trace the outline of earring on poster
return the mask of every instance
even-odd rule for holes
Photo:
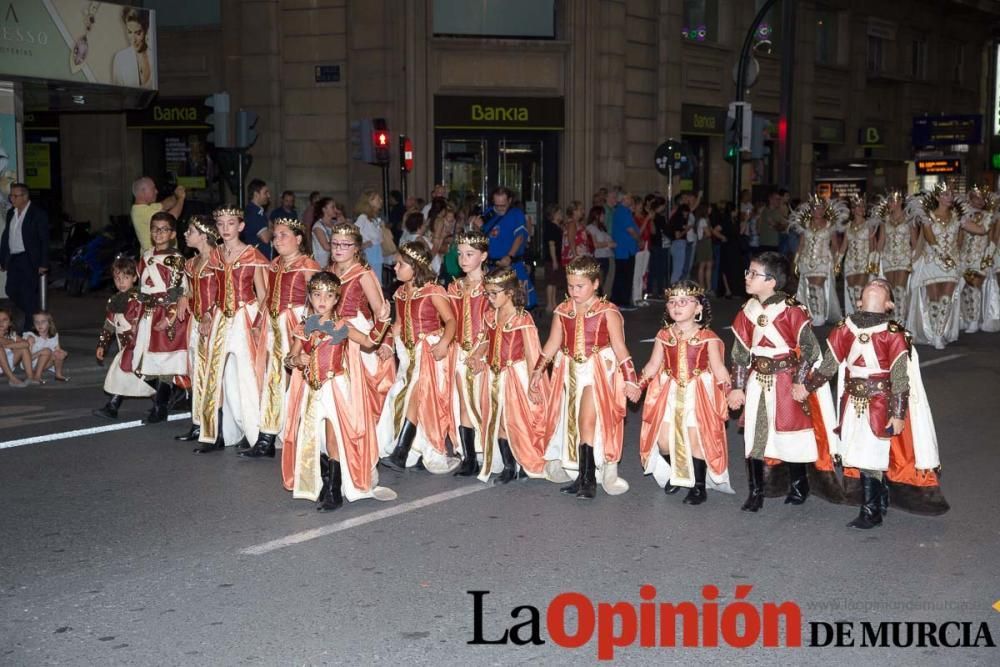
[[[89,50],[89,45],[87,35],[92,29],[96,21],[96,14],[99,8],[99,3],[95,2],[91,2],[88,7],[83,10],[83,19],[84,33],[75,40],[70,56],[70,66],[71,72],[75,74],[81,70],[85,63]]]

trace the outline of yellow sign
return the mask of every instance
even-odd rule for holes
[[[52,167],[50,144],[44,143],[25,143],[24,147],[25,167],[25,183],[31,190],[48,190],[52,189],[51,171]]]

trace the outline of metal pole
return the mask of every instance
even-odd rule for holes
[[[236,155],[238,164],[238,182],[239,188],[238,197],[239,209],[245,209],[245,189],[243,167],[243,155],[242,151],[237,151]]]
[[[738,61],[736,91],[736,102],[745,102],[746,90],[746,67],[754,35],[764,17],[777,0],[767,0],[762,6],[745,36]],[[741,187],[741,172],[742,166],[741,151],[737,151],[733,163],[733,202],[738,204]],[[737,129],[742,128],[743,109],[742,105],[737,105],[736,110],[735,125]],[[785,0],[786,4],[791,4],[795,0]]]
[[[382,182],[383,198],[383,220],[388,221],[389,191],[389,164],[387,163],[382,165],[382,176],[383,184]]]
[[[671,159],[668,163],[668,176],[667,199],[667,211],[671,211],[673,206],[673,160]]]
[[[39,283],[40,309],[43,311],[47,311],[47,274],[39,274]],[[26,320],[32,317],[34,313],[26,314]]]
[[[795,26],[796,2],[786,1],[782,6],[782,16],[781,23],[782,37],[781,54],[782,58],[781,67],[779,127],[784,127],[784,133],[779,133],[779,157],[781,168],[779,181],[782,187],[791,189],[792,181],[792,161],[791,122],[793,98],[795,44]]]

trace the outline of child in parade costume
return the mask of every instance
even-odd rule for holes
[[[675,493],[682,487],[690,488],[682,502],[697,505],[707,501],[706,484],[719,491],[733,493],[729,483],[728,458],[725,427],[728,416],[726,396],[729,386],[729,373],[725,365],[723,341],[711,330],[711,308],[703,287],[693,281],[684,279],[665,291],[666,309],[663,328],[657,333],[651,358],[642,371],[639,384],[646,392],[640,438],[640,456],[645,474],[652,474],[668,495]]]
[[[113,340],[117,339],[118,351],[109,365],[103,389],[110,397],[105,406],[92,412],[95,416],[116,419],[124,397],[146,398],[155,395],[155,390],[136,373],[133,364],[134,345],[136,329],[143,312],[142,300],[135,284],[138,279],[136,261],[127,257],[115,258],[112,268],[113,279],[118,292],[108,300],[105,320],[99,339],[95,355],[99,365],[104,363],[107,350]]]
[[[908,223],[904,208],[905,196],[901,191],[895,190],[889,192],[878,200],[872,210],[871,219],[877,230],[876,251],[880,269],[879,274],[891,285],[896,314],[899,319],[905,319],[907,304],[909,300],[908,283],[913,264],[913,250],[916,245],[919,232],[914,226]]]
[[[823,199],[814,195],[798,207],[789,218],[790,229],[802,235],[799,249],[795,258],[795,269],[799,277],[797,297],[800,302],[806,304],[814,326],[821,326],[828,322],[834,322],[840,319],[841,311],[834,284],[839,265],[835,260],[839,253],[839,244],[837,236],[850,213],[844,201]]]
[[[957,340],[960,328],[960,296],[964,287],[964,280],[958,263],[959,255],[958,237],[960,230],[981,234],[986,231],[977,223],[963,219],[962,211],[955,206],[955,196],[945,182],[939,182],[932,191],[908,196],[906,210],[912,224],[920,225],[921,234],[909,286],[910,299],[905,327],[911,332],[915,342],[943,349],[947,343]]]
[[[456,238],[459,265],[465,276],[452,282],[448,287],[448,296],[456,322],[456,345],[454,349],[454,384],[453,418],[457,426],[457,442],[461,443],[463,462],[454,474],[458,476],[473,476],[480,472],[476,451],[485,453],[487,440],[482,437],[483,422],[479,410],[479,397],[472,367],[468,363],[472,352],[486,337],[484,319],[490,307],[483,283],[483,263],[487,260],[489,239],[479,230],[459,233]],[[490,471],[485,469],[484,473],[488,478]]]
[[[191,216],[184,235],[187,246],[196,250],[197,255],[186,261],[185,272],[188,287],[187,302],[190,316],[188,348],[189,364],[188,374],[191,380],[191,428],[187,433],[175,436],[175,440],[188,442],[198,440],[201,432],[201,416],[204,400],[204,389],[208,368],[208,341],[217,300],[218,282],[216,274],[209,267],[210,258],[219,241],[219,235],[212,219],[208,215],[197,214]]]
[[[837,376],[840,393],[839,454],[845,467],[845,482],[855,478],[859,470],[863,495],[860,513],[848,526],[868,530],[881,524],[891,495],[895,506],[910,512],[937,516],[950,509],[941,492],[935,470],[940,465],[934,424],[922,383],[917,352],[911,347],[908,333],[888,315],[892,308],[892,286],[885,280],[875,279],[864,288],[857,310],[830,333],[822,363],[806,382],[806,391],[825,386],[831,377]],[[804,398],[799,392],[797,400]]]
[[[322,271],[314,274],[307,284],[312,313],[294,327],[290,352],[282,363],[299,371],[292,382],[303,382],[303,390],[288,393],[300,397],[301,404],[289,412],[284,439],[295,444],[290,450],[294,452],[291,489],[294,497],[318,501],[317,511],[332,511],[341,506],[345,497],[352,502],[366,497],[386,501],[397,498],[392,490],[377,485],[378,450],[376,441],[368,436],[371,425],[365,414],[364,375],[351,372],[347,347],[348,341],[369,352],[375,345],[367,333],[357,329],[344,317],[337,318],[335,310],[341,287],[340,280],[332,273]]]
[[[366,334],[374,347],[381,344],[391,325],[390,308],[384,297],[374,270],[367,264],[362,251],[363,240],[359,228],[348,222],[338,222],[330,230],[330,266],[340,281],[339,297],[336,303],[336,318],[349,323],[354,329]],[[362,437],[370,441],[365,446],[372,451],[378,452],[376,428],[386,401],[387,394],[395,379],[395,360],[391,355],[383,360],[374,352],[348,339],[345,343],[348,374],[352,378],[364,378],[363,382],[355,382],[350,386],[357,397],[354,418],[367,420]],[[286,400],[288,412],[286,423],[294,423],[297,419],[303,391],[306,386],[298,369],[293,369],[291,382]],[[282,463],[283,484],[287,490],[294,489],[295,441],[286,434],[283,440]]]
[[[964,225],[959,237],[959,265],[965,283],[960,296],[960,326],[967,333],[972,334],[987,326],[985,321],[990,318],[986,312],[988,304],[984,302],[984,287],[989,266],[987,259],[992,259],[994,248],[990,247],[990,235],[995,217],[997,205],[996,195],[985,188],[974,185],[960,201],[963,223],[972,223]],[[975,232],[973,227],[982,228],[983,233]]]
[[[156,423],[165,421],[175,376],[186,376],[188,371],[188,332],[185,266],[185,260],[174,245],[176,238],[176,220],[171,213],[160,212],[153,215],[150,221],[150,231],[153,247],[143,253],[139,270],[139,288],[144,307],[136,332],[132,363],[138,374],[155,389],[154,405],[142,423]]]
[[[636,402],[641,395],[634,365],[624,341],[623,319],[617,307],[597,295],[600,279],[600,266],[593,257],[584,256],[574,259],[566,268],[569,297],[556,308],[550,333],[531,375],[530,388],[534,401],[541,401],[545,368],[552,364],[552,383],[558,393],[550,397],[547,423],[552,430],[546,450],[546,476],[553,481],[569,480],[575,472],[573,482],[561,488],[561,492],[587,499],[594,498],[598,481],[609,495],[618,495],[627,491],[630,485],[617,474],[622,451],[626,398]]]
[[[833,502],[844,502],[843,492],[836,479],[830,452],[835,451],[834,412],[832,397],[828,388],[807,403],[794,400],[792,392],[801,388],[814,364],[820,357],[820,347],[811,327],[807,309],[781,290],[787,282],[789,262],[782,254],[768,251],[754,256],[746,273],[745,286],[750,297],[733,321],[735,343],[732,350],[732,387],[728,399],[729,408],[736,410],[744,406],[745,450],[749,492],[743,511],[757,512],[762,506],[765,495],[765,463],[784,461],[790,477],[785,504],[802,505],[810,493],[810,465],[813,469],[817,495]]]
[[[260,327],[264,317],[267,292],[266,273],[270,263],[256,248],[240,241],[240,233],[244,227],[242,209],[222,208],[215,210],[214,217],[222,244],[213,250],[208,268],[215,273],[218,284],[217,302],[209,336],[207,370],[201,416],[202,424],[197,453],[208,453],[230,445],[256,442],[259,434],[260,391],[265,351],[260,348]]]
[[[249,458],[274,457],[276,452],[275,441],[284,425],[286,409],[287,372],[283,362],[291,347],[291,333],[302,322],[307,303],[307,285],[309,280],[320,268],[317,262],[304,253],[305,227],[295,218],[278,218],[272,221],[273,231],[272,244],[277,255],[266,271],[267,284],[265,333],[261,341],[266,358],[261,390],[259,433],[254,446],[240,455]]]
[[[396,380],[388,394],[386,406],[381,415],[377,430],[383,465],[397,471],[416,466],[421,460],[428,471],[439,474],[453,471],[459,462],[448,450],[446,443],[452,430],[452,401],[453,379],[449,359],[456,323],[445,290],[434,282],[430,253],[422,243],[412,242],[401,245],[395,268],[396,276],[403,284],[395,292],[396,314],[392,334],[399,363]],[[391,349],[385,345],[379,348],[379,356],[386,360],[393,355]]]
[[[848,314],[852,313],[870,274],[879,274],[876,249],[877,220],[866,218],[866,207],[864,198],[859,195],[851,195],[848,200],[850,217],[843,229],[844,235],[841,249],[843,258],[842,271],[844,278],[844,312]]]
[[[496,484],[505,484],[515,479],[518,465],[526,477],[541,478],[545,476],[545,450],[547,442],[546,405],[547,388],[531,397],[529,381],[540,354],[540,342],[532,316],[524,310],[526,299],[522,285],[514,269],[507,268],[491,271],[485,278],[485,292],[491,307],[484,317],[485,338],[468,356],[470,368],[482,378],[480,410],[482,417],[483,464],[479,479],[486,482],[496,473]]]

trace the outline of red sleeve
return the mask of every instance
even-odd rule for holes
[[[797,347],[800,335],[804,327],[810,326],[811,320],[805,307],[800,305],[796,305],[787,307],[776,323],[779,331],[785,338],[786,344],[793,349]]]
[[[849,352],[854,340],[854,335],[849,328],[844,323],[834,328],[830,333],[827,341],[828,345],[838,362],[843,362]]]
[[[741,309],[734,319],[732,329],[737,341],[745,348],[749,351],[753,338],[754,325],[750,320],[745,313],[745,311]]]
[[[900,331],[894,332],[890,331],[886,331],[879,336],[880,350],[884,355],[884,359],[887,369],[891,369],[896,360],[902,355],[909,352],[909,346],[904,332]]]

